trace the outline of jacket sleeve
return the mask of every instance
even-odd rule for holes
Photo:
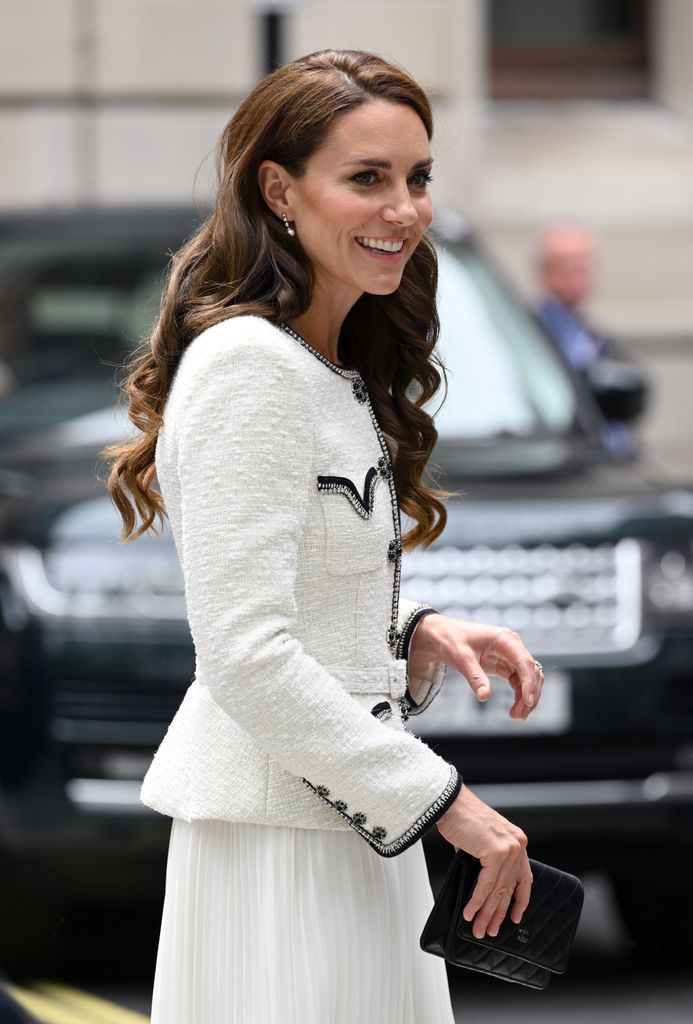
[[[209,688],[215,701],[276,761],[312,788],[382,856],[397,855],[427,831],[455,799],[462,782],[456,768],[407,730],[391,729],[356,702],[333,676],[304,649],[294,630],[297,609],[295,587],[299,547],[312,485],[313,415],[330,415],[327,409],[313,409],[305,380],[280,343],[260,327],[229,330],[232,319],[209,329],[191,343],[198,347],[185,379],[177,441],[182,513],[182,563],[189,623],[195,648],[198,679]]]
[[[409,716],[419,714],[427,708],[441,690],[445,677],[447,667],[445,663],[433,660],[416,674],[411,673],[407,666],[407,690],[405,695],[408,705]],[[411,643],[418,624],[424,616],[436,612],[431,606],[400,598],[398,610],[398,640],[396,650],[396,657],[406,659],[408,667]]]

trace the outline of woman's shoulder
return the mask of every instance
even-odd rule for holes
[[[226,318],[205,329],[188,344],[181,360],[189,370],[213,364],[231,367],[240,362],[254,359],[263,363],[296,362],[296,344],[288,334],[265,318],[255,315],[241,315]]]
[[[213,415],[218,408],[237,405],[240,400],[249,402],[260,412],[268,416],[274,410],[291,410],[292,415],[307,417],[314,398],[309,376],[298,352],[300,347],[285,331],[259,316],[244,315],[225,319],[212,325],[193,338],[184,351],[176,370],[167,401],[167,411],[169,419],[178,419],[196,410],[201,415]]]
[[[309,393],[310,383],[300,345],[282,329],[260,316],[243,315],[224,319],[212,325],[193,338],[182,354],[175,375],[176,390],[185,392],[197,390],[201,384],[206,388],[235,389],[241,386],[246,390],[273,393],[283,395],[290,389]]]

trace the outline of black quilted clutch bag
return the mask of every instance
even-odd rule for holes
[[[475,938],[472,932],[472,923],[464,920],[462,912],[473,891],[480,868],[480,862],[463,851],[458,849],[421,935],[420,944],[423,950],[443,957],[451,964],[491,975],[500,979],[539,989],[545,988],[553,974],[566,972],[584,899],[583,884],[575,876],[530,859],[533,878],[530,902],[518,926],[507,914],[496,937]]]

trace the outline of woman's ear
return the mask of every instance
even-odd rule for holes
[[[290,182],[290,176],[282,165],[270,160],[263,160],[259,166],[258,171],[258,185],[265,202],[269,208],[276,216],[281,217],[284,213],[292,220],[290,205],[286,195]]]

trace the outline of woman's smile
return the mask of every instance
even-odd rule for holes
[[[356,240],[360,247],[366,250],[368,254],[382,259],[384,257],[396,257],[389,262],[397,262],[397,258],[403,253],[405,244],[405,239],[394,239],[380,238],[368,236],[357,236]]]

